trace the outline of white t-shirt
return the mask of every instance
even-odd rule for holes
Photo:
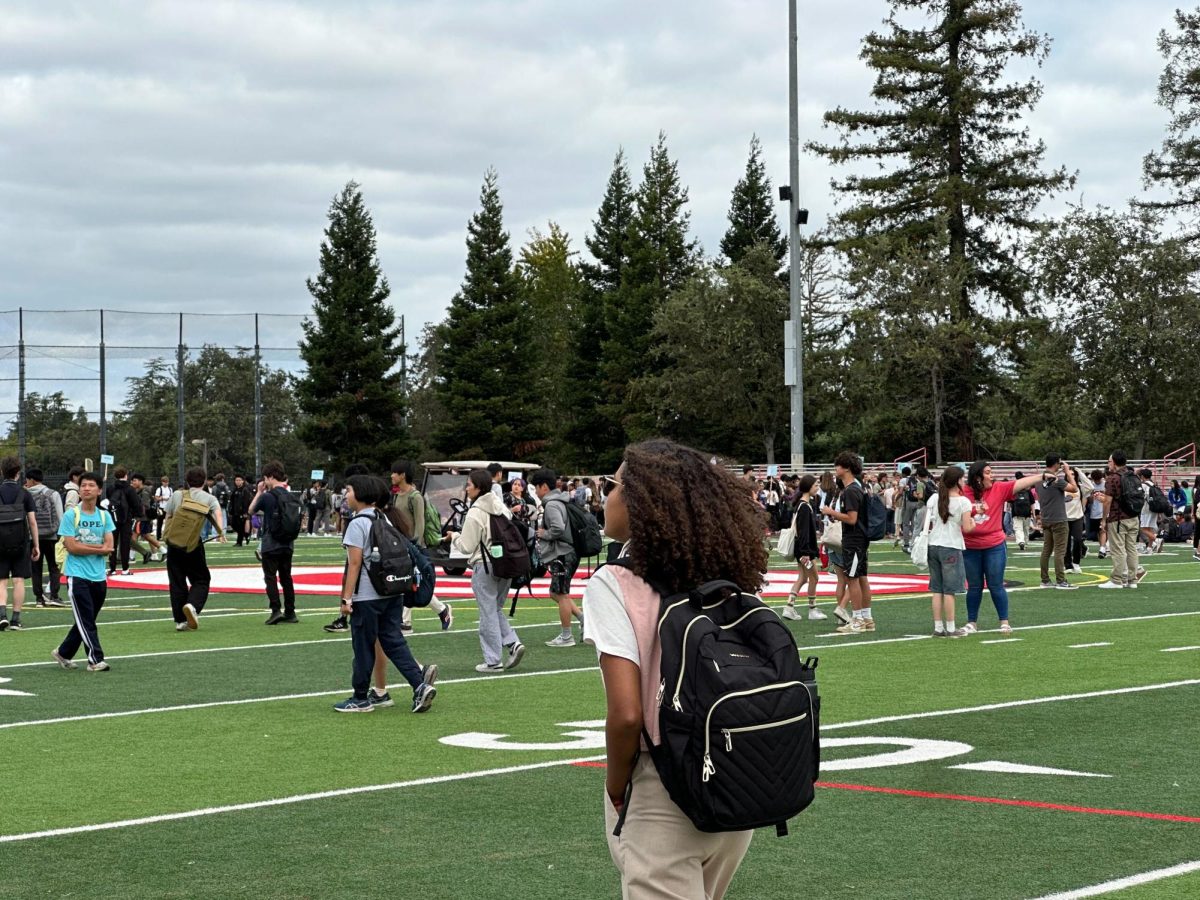
[[[615,570],[609,567],[602,567],[588,579],[584,597],[584,605],[587,611],[584,628],[584,642],[593,645],[598,653],[627,659],[640,666],[640,657],[634,627],[626,610],[622,591],[615,577]]]
[[[971,502],[963,496],[951,497],[949,505],[950,518],[944,523],[938,513],[938,498],[935,494],[927,503],[926,522],[933,521],[929,537],[929,546],[933,546],[966,549],[960,523],[962,514],[970,510]]]

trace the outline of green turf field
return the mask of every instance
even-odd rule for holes
[[[302,597],[301,624],[266,627],[263,597],[214,594],[196,632],[175,633],[164,593],[113,591],[100,621],[112,672],[61,671],[48,658],[71,619],[68,610],[27,610],[24,631],[0,633],[0,757],[7,765],[0,803],[0,897],[223,897],[612,898],[620,891],[604,842],[601,769],[574,763],[603,759],[603,696],[593,651],[544,647],[558,626],[547,601],[523,601],[515,622],[530,650],[519,669],[499,678],[476,675],[479,648],[469,601],[457,601],[454,629],[443,634],[433,613],[419,610],[412,645],[419,661],[440,664],[439,696],[429,715],[410,714],[407,686],[394,690],[398,706],[364,715],[336,715],[330,705],[349,694],[350,641],[319,628],[335,614],[331,597]],[[1180,874],[1130,886],[1119,897],[1200,897],[1200,848],[1200,566],[1179,546],[1146,561],[1150,573],[1138,591],[1014,589],[1011,638],[1000,635],[986,595],[979,636],[958,640],[931,639],[928,596],[877,597],[875,634],[831,637],[832,622],[789,622],[805,655],[818,655],[823,709],[823,787],[784,840],[758,833],[729,897],[1038,898],[1177,866]],[[297,564],[341,561],[336,540],[300,540]],[[878,543],[872,551],[872,571],[913,572],[900,553]],[[1010,555],[1009,578],[1036,584],[1036,554]],[[256,565],[250,550],[212,547],[211,562]],[[1090,557],[1078,584],[1095,584],[1108,567]],[[1078,773],[1013,772],[1014,765]]]

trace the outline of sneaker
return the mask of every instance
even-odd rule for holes
[[[851,613],[847,611],[845,607],[836,605],[833,611],[835,617],[844,624],[850,624],[853,619]]]
[[[1020,551],[1024,551],[1027,545],[1023,542],[1019,542],[1018,546]]]
[[[1079,588],[1075,585],[1065,581],[1055,583],[1055,588],[1059,590],[1075,590]]]
[[[10,626],[10,621],[5,617],[0,617],[0,631],[6,631]]]
[[[361,700],[357,699],[353,696],[333,706],[333,709],[338,712],[349,713],[372,712],[374,708],[369,697]]]
[[[67,605],[56,597],[51,597],[45,601],[45,606],[52,608],[63,608]]]
[[[801,616],[797,611],[794,604],[786,604],[781,615],[783,619],[792,620],[801,620]]]
[[[422,667],[422,680],[425,684],[432,685],[436,684],[438,677],[438,667],[436,663],[432,663]]]
[[[937,638],[943,638],[948,636],[948,633],[944,630],[934,630],[932,633],[932,637]]]
[[[1123,588],[1124,585],[1109,580],[1102,583],[1097,586],[1100,589],[1106,589],[1110,590]]]
[[[546,646],[559,648],[564,647],[572,647],[577,645],[573,635],[561,633],[553,639],[545,642]]]
[[[860,620],[861,629],[865,632],[874,632],[876,629],[875,620],[872,618],[865,618]]]
[[[515,668],[520,662],[525,654],[526,648],[521,642],[518,641],[509,648],[509,656],[504,668],[509,669]]]
[[[111,670],[109,665],[106,661],[102,660],[96,663],[89,663],[86,667],[87,671],[92,672],[103,672]]]
[[[1200,561],[1200,551],[1194,551],[1193,554],[1193,560],[1198,561]]]
[[[1044,589],[1051,588],[1054,586],[1053,583],[1047,580],[1045,580],[1040,583],[1040,587]]]
[[[401,634],[406,636],[412,634],[414,629],[412,625],[407,625],[401,624]]]
[[[329,624],[323,626],[323,630],[330,633],[341,633],[349,630],[349,627],[347,623],[343,618],[339,617]]]
[[[1138,583],[1135,581],[1129,582],[1124,585],[1124,589],[1131,589],[1136,590],[1138,587]]]
[[[1098,551],[1098,558],[1102,560],[1107,558],[1108,554],[1107,549],[1102,549]]]
[[[953,638],[960,638],[972,635],[978,631],[978,627],[974,623],[968,622],[962,627],[953,632],[949,636]]]
[[[123,577],[127,577],[132,574],[131,569],[123,569],[120,573]]]
[[[1074,564],[1070,567],[1070,571],[1074,574],[1083,574],[1083,571],[1080,565]]]
[[[189,630],[188,622],[177,622],[174,627],[177,632],[181,632]]]
[[[444,608],[438,615],[441,623],[441,627],[443,631],[448,630],[452,627],[453,621],[453,614],[452,607],[447,603]]]
[[[267,625],[275,625],[282,621],[284,617],[282,612],[278,610],[272,611],[265,623]]]
[[[1161,553],[1164,542],[1164,538],[1160,537],[1153,542],[1152,549],[1152,553]]]
[[[290,624],[299,624],[299,620],[296,614],[294,612],[290,614],[285,614],[280,620],[281,623]]]
[[[20,631],[24,628],[23,624],[19,621],[11,621],[9,625],[10,630],[16,631]]]
[[[368,701],[372,706],[379,707],[389,707],[394,706],[394,702],[389,692],[379,693],[372,687],[368,692]]]
[[[482,674],[500,674],[504,672],[504,668],[502,664],[491,665],[484,663],[480,663],[475,666],[475,671]]]
[[[827,614],[815,606],[811,606],[808,611],[808,619],[813,621],[824,620],[828,618]]]
[[[863,630],[860,619],[854,618],[849,622],[835,629],[836,633],[843,634],[861,634]]]
[[[77,664],[73,661],[61,655],[59,651],[56,649],[52,651],[51,656],[60,667],[67,670],[72,670],[78,668]]]
[[[142,565],[144,566],[149,564],[150,560],[150,553],[142,553]]]
[[[192,630],[198,629],[198,616],[194,606],[189,603],[183,605],[182,612],[186,620],[187,627]]]
[[[412,707],[412,713],[421,713],[427,711],[431,706],[437,692],[434,686],[428,683],[424,683],[415,690]]]
[[[44,598],[39,597],[35,599],[33,606],[40,608],[46,608],[47,604]]]
[[[1136,582],[1139,583],[1145,578],[1147,574],[1147,570],[1143,567],[1139,566],[1136,571]]]

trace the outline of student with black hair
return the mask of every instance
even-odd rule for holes
[[[863,471],[861,458],[855,453],[844,451],[835,458],[835,473],[843,488],[836,502],[836,508],[828,505],[821,509],[822,514],[842,524],[842,563],[847,579],[847,596],[853,612],[852,621],[835,629],[838,633],[857,634],[876,631],[871,608],[871,592],[868,577],[869,528],[866,495],[860,480]]]
[[[32,467],[27,470],[25,484],[26,489],[34,499],[40,555],[31,565],[32,582],[35,604],[40,607],[64,607],[59,597],[61,577],[56,557],[57,532],[63,516],[62,500],[59,494],[43,484],[44,475],[40,468]],[[48,569],[48,581],[43,585],[43,562]]]
[[[0,461],[0,472],[3,476],[3,482],[0,486],[0,505],[6,505],[16,514],[5,524],[0,526],[0,630],[22,630],[21,617],[25,592],[25,580],[31,576],[32,562],[38,560],[41,556],[36,518],[36,509],[32,495],[17,481],[22,469],[18,457],[8,456]],[[13,588],[12,593],[13,611],[11,622],[7,617],[8,584],[11,578]]]
[[[828,616],[816,607],[816,595],[819,577],[820,556],[817,531],[817,514],[810,503],[817,490],[817,481],[814,475],[806,474],[800,479],[794,519],[795,539],[793,555],[800,567],[798,576],[789,593],[782,614],[783,619],[798,620],[802,618],[795,608],[800,589],[805,586],[808,605],[808,619],[813,620],[824,620]]]
[[[207,602],[211,580],[211,573],[207,564],[204,543],[202,539],[193,549],[172,545],[168,540],[167,567],[171,604],[176,631],[197,630],[199,616]],[[206,474],[202,467],[193,467],[185,472],[186,498],[207,507],[207,520],[216,528],[218,543],[226,543],[223,512],[215,497],[204,489]],[[165,510],[164,535],[171,535],[171,518],[182,513],[185,490],[173,492]]]
[[[275,533],[271,528],[280,504],[289,498],[280,496],[280,492],[290,492],[285,471],[280,461],[270,461],[262,468],[262,478],[257,487],[257,492],[245,508],[242,519],[248,518],[258,512],[263,523],[258,555],[262,568],[270,612],[265,624],[297,623],[294,582],[292,576],[292,563],[294,551],[294,540]],[[229,501],[232,511],[237,492]]]
[[[576,646],[571,629],[572,616],[583,625],[583,612],[570,596],[572,581],[580,561],[574,547],[567,505],[570,500],[566,492],[556,489],[559,478],[552,469],[540,468],[530,472],[529,481],[541,505],[542,514],[540,524],[536,531],[538,556],[547,567],[551,578],[550,593],[559,610],[560,634],[545,644],[550,647],[559,648]]]
[[[58,535],[63,541],[67,553],[64,569],[67,578],[68,594],[75,622],[62,642],[50,655],[59,666],[68,670],[78,668],[73,659],[82,644],[87,650],[87,671],[102,672],[109,670],[98,635],[97,618],[106,598],[105,558],[113,551],[115,525],[109,513],[97,506],[101,491],[101,478],[94,473],[84,472],[78,481],[81,501],[60,523]]]
[[[354,514],[343,538],[347,561],[341,588],[341,613],[349,618],[354,657],[352,672],[353,695],[333,707],[338,712],[372,712],[374,707],[369,695],[375,660],[376,642],[413,688],[412,712],[421,713],[429,709],[437,692],[433,685],[426,683],[400,629],[403,601],[399,596],[384,597],[376,592],[366,569],[372,548],[371,531],[377,502],[388,499],[382,481],[370,475],[353,475],[346,480],[347,501]]]
[[[410,459],[395,460],[391,467],[390,505],[403,512],[406,525],[401,531],[420,551],[425,552],[426,508],[424,498],[416,487],[416,467]],[[434,595],[430,602],[430,607],[438,616],[443,630],[451,629],[453,622],[453,609]],[[412,632],[412,610],[406,607],[404,611],[403,628],[406,633]]]

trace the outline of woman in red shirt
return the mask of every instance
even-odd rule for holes
[[[973,504],[974,530],[964,534],[965,551],[963,556],[967,580],[967,623],[956,632],[956,636],[966,636],[978,631],[978,616],[985,584],[996,608],[1002,633],[1012,633],[1008,618],[1009,599],[1003,582],[1007,556],[1006,535],[1003,528],[1004,505],[1010,502],[1014,493],[1035,486],[1043,476],[1039,473],[1014,481],[994,481],[991,466],[982,460],[971,465],[968,475],[968,483],[963,493]]]

